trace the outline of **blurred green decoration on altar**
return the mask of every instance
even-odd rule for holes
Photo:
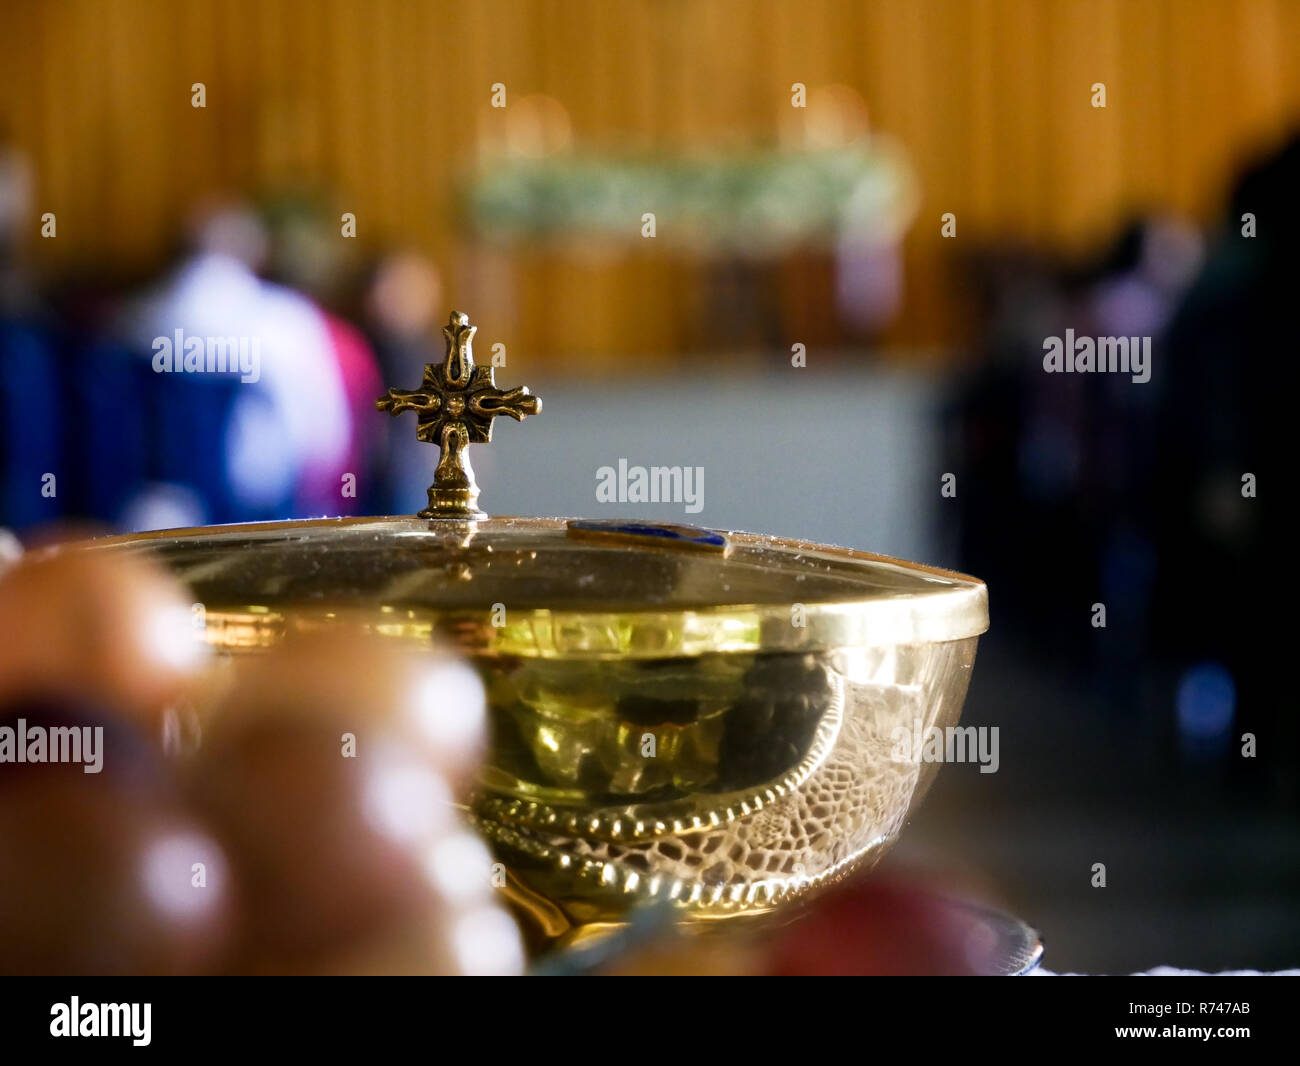
[[[893,245],[902,237],[916,211],[916,183],[902,150],[888,139],[877,136],[846,146],[793,151],[769,149],[714,155],[684,155],[652,158],[578,153],[554,155],[541,159],[498,157],[464,183],[466,216],[479,236],[494,243],[534,242],[557,243],[586,238],[629,242],[644,239],[647,213],[654,215],[654,236],[673,247],[703,254],[776,256],[798,247],[833,245],[847,235],[864,244]]]

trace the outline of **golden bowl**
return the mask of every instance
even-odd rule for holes
[[[276,523],[166,531],[94,541],[94,550],[143,552],[169,566],[203,606],[203,637],[221,657],[255,654],[297,631],[346,623],[422,647],[453,645],[477,666],[489,697],[491,745],[466,811],[506,870],[508,895],[548,939],[620,921],[634,904],[662,900],[691,922],[765,914],[877,860],[897,836],[936,768],[915,738],[957,722],[987,610],[986,588],[974,578],[856,551],[758,535],[646,523],[517,518],[481,519],[365,518]]]

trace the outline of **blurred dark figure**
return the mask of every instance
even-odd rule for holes
[[[370,268],[362,286],[361,321],[378,360],[384,386],[415,388],[427,363],[440,361],[445,356],[439,328],[443,310],[441,306],[441,280],[436,264],[415,250],[397,250],[379,258]],[[402,514],[423,500],[430,475],[429,460],[422,445],[411,435],[391,432],[384,435],[377,453],[380,494],[379,513]],[[489,357],[487,353],[476,353],[479,360]]]
[[[1006,250],[979,258],[972,273],[984,301],[984,357],[960,393],[948,469],[959,471],[961,562],[997,588],[1001,624],[1021,624],[1039,653],[1058,666],[1104,670],[1123,703],[1124,675],[1141,662],[1147,643],[1156,554],[1145,495],[1155,464],[1154,422],[1165,374],[1160,337],[1199,262],[1199,240],[1185,223],[1161,217],[1133,221],[1096,257],[1076,264],[1021,250]],[[1151,381],[1136,383],[1128,373],[1046,373],[1042,365],[1046,340],[1072,329],[1078,337],[1154,337]],[[1107,641],[1093,641],[1092,604],[1106,606]]]
[[[63,517],[69,486],[65,483],[60,497],[60,476],[64,470],[62,449],[67,413],[61,400],[60,351],[56,333],[39,303],[35,278],[23,259],[22,248],[33,219],[32,203],[33,175],[28,157],[0,134],[0,522],[18,530]]]
[[[1135,749],[1185,768],[1188,787],[1216,790],[1224,786],[1265,788],[1294,801],[1296,728],[1280,675],[1286,662],[1274,604],[1285,606],[1286,589],[1262,565],[1281,556],[1279,500],[1287,491],[1282,463],[1295,378],[1288,318],[1294,281],[1288,257],[1300,230],[1293,191],[1300,183],[1300,139],[1242,177],[1203,265],[1199,239],[1184,225],[1161,217],[1135,221],[1102,255],[1078,264],[1011,250],[982,258],[973,273],[984,300],[984,358],[956,400],[949,468],[960,472],[960,565],[985,577],[995,592],[995,622],[1005,636],[1019,624],[1020,652],[1055,670],[1063,684],[1088,689]],[[1070,328],[1079,336],[1152,336],[1151,376],[1146,384],[1119,373],[1045,373],[1044,342]],[[1097,603],[1106,607],[1105,629],[1091,625]],[[1245,750],[1244,733],[1255,733],[1254,755]]]
[[[1250,168],[1237,183],[1208,260],[1169,328],[1158,427],[1158,452],[1149,497],[1159,560],[1154,622],[1157,649],[1181,669],[1178,713],[1184,741],[1194,755],[1222,748],[1240,783],[1266,784],[1293,804],[1298,796],[1296,701],[1289,694],[1291,651],[1286,645],[1290,584],[1278,569],[1289,557],[1283,540],[1290,459],[1295,455],[1296,351],[1296,249],[1300,234],[1300,138],[1297,134],[1272,156]],[[1240,757],[1244,733],[1253,733],[1258,744],[1254,763]]]

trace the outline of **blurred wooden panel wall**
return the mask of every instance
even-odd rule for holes
[[[1287,0],[479,0],[422,3],[415,0],[6,0],[0,15],[0,128],[32,154],[38,177],[38,210],[58,213],[58,240],[32,242],[32,254],[50,268],[103,260],[142,270],[159,262],[185,208],[201,191],[225,186],[251,190],[294,179],[322,179],[357,216],[362,241],[414,241],[434,254],[448,276],[446,303],[468,306],[490,334],[540,358],[574,353],[600,366],[633,351],[676,351],[689,346],[682,312],[700,300],[698,267],[647,251],[610,262],[521,254],[509,292],[491,262],[473,254],[454,215],[453,178],[475,158],[476,138],[501,114],[487,108],[491,83],[504,81],[513,97],[546,92],[567,107],[578,144],[611,141],[668,150],[772,137],[793,83],[851,85],[867,100],[874,126],[903,140],[922,180],[922,212],[906,244],[907,298],[892,339],[920,346],[952,344],[962,337],[951,242],[940,241],[939,215],[957,212],[960,242],[996,235],[1077,243],[1103,233],[1128,209],[1157,204],[1207,216],[1244,152],[1281,134],[1300,114],[1300,3]],[[190,85],[207,84],[207,109],[190,107]],[[1090,85],[1107,84],[1107,109],[1090,107]]]

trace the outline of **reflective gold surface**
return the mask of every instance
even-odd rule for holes
[[[763,914],[880,857],[924,791],[935,766],[897,755],[896,732],[951,725],[959,715],[979,635],[987,626],[986,589],[974,579],[854,551],[731,532],[716,551],[634,535],[592,537],[558,519],[501,519],[460,522],[383,519],[332,520],[174,531],[93,542],[94,550],[145,551],[169,566],[203,605],[204,639],[227,655],[254,653],[297,631],[347,624],[419,645],[453,644],[475,664],[486,684],[491,716],[491,747],[469,804],[470,816],[509,873],[506,891],[546,937],[574,939],[615,923],[636,903],[658,899],[700,920]]]
[[[98,540],[93,547],[147,551],[174,570],[207,608],[209,642],[228,647],[269,646],[291,627],[323,624],[344,616],[385,634],[423,640],[436,635],[474,653],[552,658],[658,658],[714,652],[794,651],[954,640],[983,633],[988,624],[986,587],[974,578],[861,552],[747,533],[729,533],[726,554],[709,554],[663,546],[593,542],[569,533],[564,519],[500,518],[470,522],[429,521],[412,518],[353,518],[164,531]]]
[[[588,703],[588,716],[561,722],[494,687],[497,741],[474,808],[478,824],[521,880],[555,903],[576,923],[615,918],[634,900],[653,898],[679,902],[694,918],[761,913],[877,859],[896,836],[912,804],[921,797],[935,767],[913,757],[897,758],[897,728],[908,732],[952,725],[959,714],[974,656],[975,638],[937,644],[837,649],[823,653],[726,656],[736,687],[724,698],[703,695],[719,666],[706,657],[684,662],[628,664],[639,675],[635,699],[620,701],[617,685],[595,684],[572,691]],[[669,739],[666,757],[643,758],[647,737]],[[675,743],[688,728],[696,733],[683,745]],[[567,706],[552,695],[547,706]],[[694,695],[674,694],[684,684]]]

